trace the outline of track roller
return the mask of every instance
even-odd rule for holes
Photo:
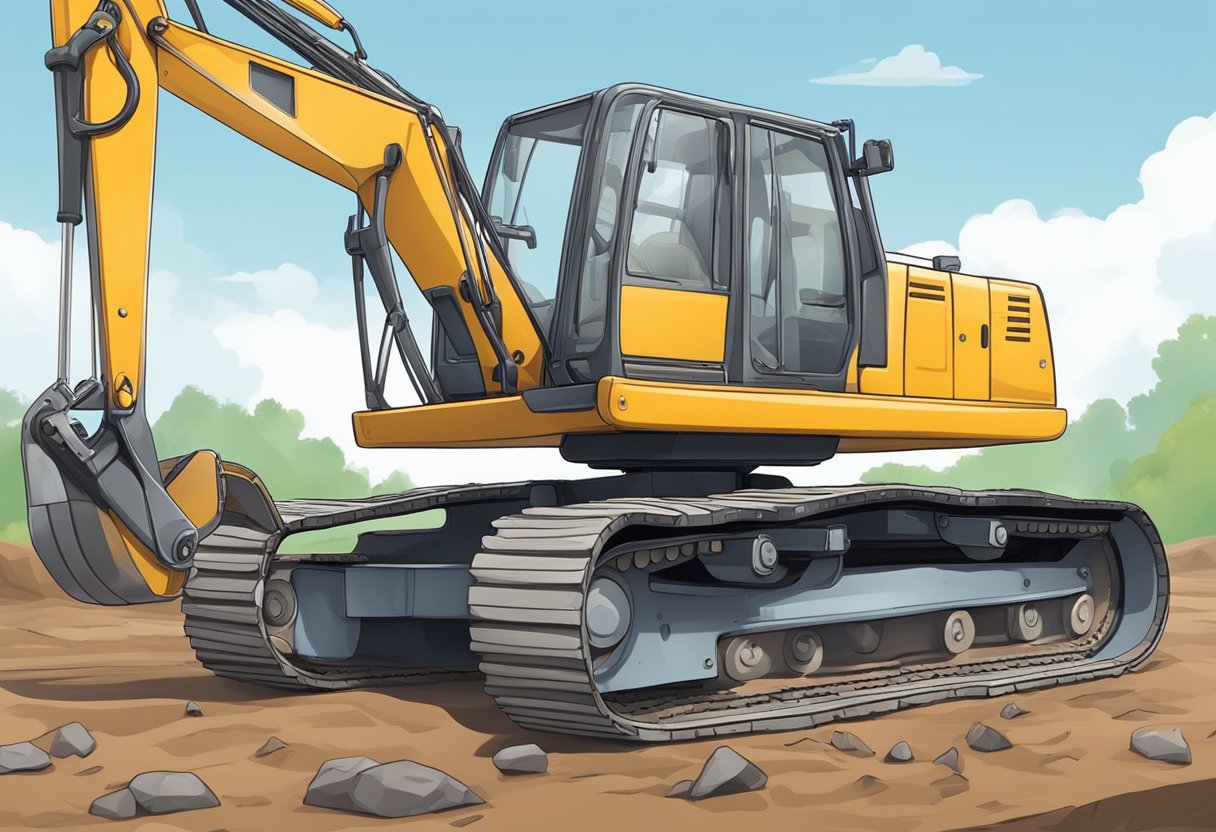
[[[976,630],[973,618],[967,611],[961,610],[951,613],[945,620],[943,631],[943,640],[946,650],[954,655],[958,655],[969,649],[975,641]]]

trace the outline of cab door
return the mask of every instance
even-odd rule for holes
[[[954,396],[959,399],[987,401],[991,396],[991,320],[989,283],[987,279],[954,273],[952,277],[954,304]]]
[[[633,211],[626,248],[620,297],[619,340],[624,372],[629,377],[723,381],[728,307],[728,263],[730,218],[729,189],[724,177],[727,122],[701,114],[659,106],[643,129],[645,138],[631,207]]]

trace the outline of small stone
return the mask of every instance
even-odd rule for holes
[[[215,795],[197,775],[191,772],[154,771],[139,774],[133,779],[128,787],[140,809],[150,814],[164,814],[182,811],[219,807],[220,802]]]
[[[355,811],[382,817],[396,818],[409,817],[463,807],[484,804],[483,800],[462,783],[443,772],[408,760],[402,760],[373,767],[358,774],[350,794]]]
[[[836,749],[861,756],[868,757],[874,756],[875,752],[865,743],[855,735],[849,732],[841,731],[834,731],[831,738],[831,743]]]
[[[702,770],[689,790],[687,796],[691,800],[763,789],[767,781],[767,776],[762,770],[727,746],[723,746],[716,749],[707,760]]]
[[[0,774],[24,771],[39,771],[51,766],[51,758],[42,750],[28,741],[8,745],[0,746]]]
[[[547,756],[541,748],[534,744],[512,746],[501,750],[493,756],[493,763],[501,772],[509,774],[526,773],[541,773],[547,770],[548,761]]]
[[[894,763],[901,763],[913,761],[914,757],[909,745],[906,741],[900,741],[891,748],[884,759],[885,762]]]
[[[683,780],[674,784],[665,796],[668,798],[686,798],[693,784],[693,780]]]
[[[1012,744],[1005,735],[998,731],[981,723],[976,722],[971,728],[965,738],[968,745],[974,750],[987,753],[1011,748]]]
[[[204,715],[200,706],[195,701],[189,701],[185,708],[185,715],[192,717],[200,717]]]
[[[886,784],[878,778],[867,774],[859,778],[854,782],[854,786],[863,794],[870,795],[883,791],[887,788]]]
[[[949,768],[957,774],[961,774],[963,770],[963,763],[956,747],[952,747],[933,760],[934,764],[942,765]]]
[[[1001,710],[1000,715],[1003,718],[1009,720],[1016,718],[1029,712],[1022,709],[1014,703],[1009,703]]]
[[[1143,728],[1132,731],[1130,749],[1151,760],[1167,762],[1182,765],[1189,765],[1192,761],[1190,749],[1180,729],[1176,728],[1166,729]]]
[[[73,722],[59,728],[53,736],[49,750],[52,756],[62,758],[74,755],[81,757],[86,757],[96,749],[96,741],[82,724],[78,722]]]
[[[107,819],[128,819],[134,817],[137,813],[138,807],[134,795],[128,787],[105,794],[93,801],[89,809],[89,813]]]
[[[307,788],[304,803],[309,805],[349,812],[354,810],[351,794],[356,778],[364,771],[380,765],[377,761],[366,757],[352,757],[332,759],[323,763]]]
[[[260,758],[265,757],[277,751],[289,748],[287,744],[283,742],[276,737],[272,736],[255,752],[255,757]]]

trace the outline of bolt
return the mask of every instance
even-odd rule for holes
[[[712,658],[705,658],[703,664],[706,669],[712,669],[714,662]]]
[[[1047,365],[1047,361],[1045,359],[1041,359],[1039,363],[1040,369],[1046,369]]]
[[[1023,584],[1024,588],[1029,588],[1031,584],[1030,578],[1026,578],[1023,580]]]
[[[1078,573],[1080,577],[1084,578],[1088,578],[1090,574],[1088,567],[1083,567],[1078,568]]]
[[[1004,546],[1008,541],[1008,529],[1002,524],[997,523],[994,532],[994,540],[998,546]]]
[[[117,313],[120,318],[125,318],[128,316],[128,312],[126,308],[119,307]]]
[[[625,396],[621,395],[618,399],[618,406],[620,410],[626,410],[628,406],[627,400]]]

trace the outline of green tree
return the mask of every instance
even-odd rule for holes
[[[20,424],[27,406],[11,391],[0,389],[0,541],[23,542],[28,540],[25,517],[26,503],[23,472],[20,456]]]
[[[156,422],[153,428],[158,454],[163,458],[187,453],[202,448],[214,449],[223,459],[239,463],[258,473],[273,496],[279,499],[302,497],[364,497],[373,490],[366,470],[349,467],[342,451],[332,439],[303,438],[304,416],[299,411],[286,409],[272,398],[259,402],[251,413],[239,405],[221,402],[193,387],[186,387],[175,399],[170,407]],[[384,482],[377,493],[410,488],[408,477],[399,472]]]
[[[303,438],[304,415],[269,399],[260,402],[251,413],[239,405],[224,403],[190,386],[176,397],[171,406],[152,426],[159,457],[166,458],[206,447],[215,450],[225,459],[245,465],[260,475],[274,498],[317,497],[353,497],[406,491],[413,486],[406,474],[398,471],[373,486],[365,469],[350,467],[341,449],[330,439]],[[0,390],[0,540],[28,542],[23,469],[20,456],[20,423],[27,406],[11,391]]]
[[[1053,442],[991,447],[963,457],[944,469],[888,463],[865,472],[862,479],[866,482],[901,482],[931,485],[947,485],[968,489],[1007,488],[1028,488],[1077,496],[1109,496],[1118,477],[1128,463],[1126,452],[1129,430],[1125,411],[1116,401],[1104,399],[1093,403],[1070,425],[1063,436]]]
[[[1207,395],[1193,402],[1177,422],[1165,430],[1154,452],[1137,460],[1129,466],[1119,485],[1119,497],[1143,506],[1154,520],[1167,544],[1216,532],[1216,518],[1213,511],[1216,494],[1216,395]]]

